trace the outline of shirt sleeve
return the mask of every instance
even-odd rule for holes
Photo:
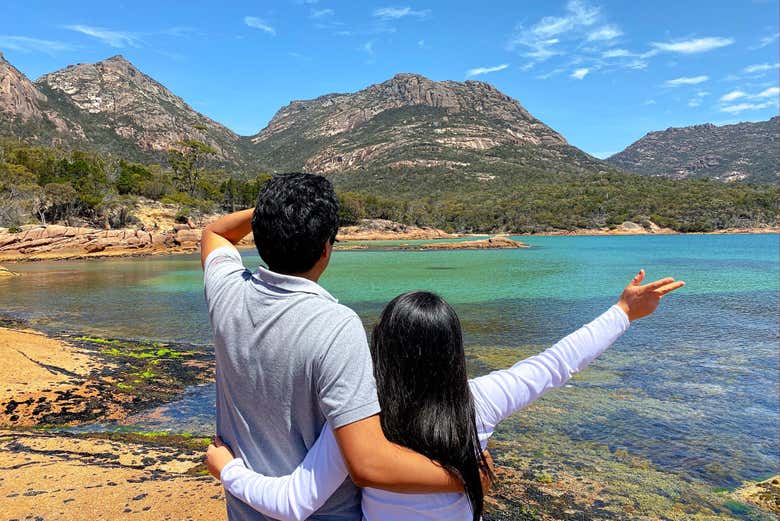
[[[240,254],[237,249],[231,246],[222,246],[213,250],[207,257],[204,263],[204,293],[209,312],[212,312],[233,285],[244,280],[244,273],[248,273],[244,265]]]
[[[315,363],[314,380],[322,412],[333,429],[337,429],[343,426],[377,414],[380,410],[373,373],[373,365],[363,325],[359,318],[353,311],[348,316],[337,329],[333,339]]]
[[[470,381],[471,388],[477,413],[477,422],[480,438],[483,443],[491,436],[495,428],[503,419],[536,400],[549,390],[562,386],[575,374],[583,369],[621,336],[628,329],[629,321],[624,311],[615,305],[593,321],[567,336],[550,348],[540,354],[521,361],[508,369],[496,371]]]
[[[330,427],[327,423],[320,435],[299,466],[289,475],[278,477],[268,477],[248,469],[241,459],[234,459],[223,468],[220,478],[227,492],[239,499],[265,516],[284,521],[296,521],[305,519],[321,507],[346,479],[348,472],[336,440]]]

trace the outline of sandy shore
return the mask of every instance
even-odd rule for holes
[[[159,439],[138,435],[73,435],[24,429],[42,424],[71,425],[88,421],[123,418],[129,412],[145,405],[133,392],[117,390],[117,383],[124,383],[123,359],[110,363],[96,351],[33,331],[0,327],[0,351],[4,359],[0,367],[0,495],[0,511],[5,519],[117,519],[125,517],[146,520],[225,520],[224,497],[220,484],[206,473],[201,461],[207,440],[176,436]],[[178,361],[182,366],[194,361],[181,356]],[[100,340],[110,351],[117,344]],[[138,392],[150,391],[141,387]]]
[[[0,511],[5,519],[51,519],[66,520],[89,519],[111,520],[123,518],[145,520],[226,520],[223,490],[221,484],[205,473],[202,464],[204,440],[191,448],[184,446],[167,447],[149,443],[61,435],[39,432],[0,431],[0,455],[3,461],[0,477]]]
[[[101,420],[120,420],[137,411],[171,400],[184,391],[187,386],[204,382],[213,377],[213,355],[207,352],[153,343],[128,342],[85,337],[69,339],[53,338],[34,331],[0,327],[0,350],[4,363],[0,365],[0,427],[30,427],[42,425],[66,426]]]

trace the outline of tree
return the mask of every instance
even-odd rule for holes
[[[50,221],[63,220],[69,218],[73,213],[76,204],[79,198],[77,192],[70,184],[64,183],[49,183],[34,192],[32,199],[32,207],[33,211],[37,216],[41,223],[45,225],[48,217]]]
[[[174,181],[178,184],[182,191],[187,192],[190,196],[195,197],[202,172],[200,166],[202,160],[216,154],[216,150],[205,143],[195,140],[184,140],[177,143],[178,148],[169,149],[168,154],[169,162],[174,173]]]
[[[119,195],[132,194],[140,195],[144,183],[152,180],[152,174],[148,168],[141,164],[128,162],[124,160],[120,160],[119,165],[119,174],[115,184]]]

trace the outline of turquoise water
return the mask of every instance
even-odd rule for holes
[[[656,315],[635,324],[628,333],[573,384],[544,398],[539,406],[520,413],[498,432],[498,439],[511,439],[518,434],[542,438],[553,435],[624,449],[675,475],[717,486],[732,486],[775,473],[778,465],[778,235],[691,235],[687,236],[615,237],[522,237],[532,249],[479,251],[337,251],[322,284],[370,325],[385,303],[402,291],[426,288],[440,293],[454,305],[463,322],[467,345],[477,351],[490,348],[519,357],[538,351],[609,307],[638,268],[646,268],[649,279],[670,275],[686,281],[686,288],[665,299]],[[211,336],[203,303],[200,265],[196,256],[181,256],[43,263],[11,266],[25,276],[0,282],[0,312],[29,319],[35,327],[57,331],[70,330],[107,336],[209,344]],[[178,402],[132,420],[138,427],[210,433],[213,426],[213,386],[195,387]],[[259,257],[244,251],[246,266],[256,266]],[[546,414],[545,409],[563,410],[563,414]]]

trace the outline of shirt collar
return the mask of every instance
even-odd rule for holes
[[[282,274],[266,269],[260,265],[253,274],[254,278],[267,285],[290,292],[298,292],[318,295],[332,302],[339,302],[330,293],[317,283],[306,278]]]

